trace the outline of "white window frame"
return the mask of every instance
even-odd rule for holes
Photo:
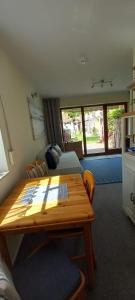
[[[6,175],[8,174],[11,168],[11,155],[12,151],[11,147],[9,134],[8,127],[8,126],[4,109],[2,100],[0,95],[0,180]]]

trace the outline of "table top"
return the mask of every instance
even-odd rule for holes
[[[95,219],[95,215],[92,207],[90,203],[80,174],[72,174],[68,175],[64,175],[49,177],[36,178],[23,180],[17,184],[17,185],[11,192],[4,202],[0,207],[0,232],[21,232],[29,230],[44,228],[44,229],[48,230],[54,226],[55,228],[63,224],[77,224],[83,222],[91,222]],[[26,191],[34,186],[45,187],[45,188],[50,185],[58,185],[60,184],[67,184],[67,188],[68,192],[66,199],[56,199],[49,201],[40,201],[29,203],[23,203],[22,199],[26,193]]]

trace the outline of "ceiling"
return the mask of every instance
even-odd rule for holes
[[[113,91],[124,91],[132,78],[132,50],[135,45],[135,0],[36,0],[0,0],[0,44],[5,50],[9,52],[15,62],[24,74],[33,82],[40,93],[46,96],[70,96]],[[97,86],[91,88],[92,81],[102,80],[113,80],[113,87],[108,84],[103,87]],[[80,64],[80,58],[84,56],[88,60],[86,64]]]

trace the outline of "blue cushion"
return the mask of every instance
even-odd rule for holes
[[[48,149],[46,153],[45,152],[46,163],[47,161],[48,168],[52,169],[56,169],[57,165],[57,162],[53,155],[51,151],[51,149]]]
[[[56,151],[54,147],[51,147],[50,149],[51,155],[52,153],[53,158],[56,162],[57,164],[59,161],[59,155],[57,151]]]
[[[42,300],[66,300],[70,298],[80,284],[80,272],[78,268],[73,264],[63,251],[62,251],[53,243],[52,243],[38,251],[38,252],[29,258],[19,262],[19,263],[15,264],[13,272],[13,276],[15,284],[17,289],[20,294],[22,300],[26,300],[30,299],[35,300],[39,299]]]

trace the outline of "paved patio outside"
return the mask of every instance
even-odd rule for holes
[[[100,153],[102,153],[103,152],[104,154],[105,150],[104,143],[90,143],[92,144],[89,143],[86,145],[87,149],[87,154]]]

